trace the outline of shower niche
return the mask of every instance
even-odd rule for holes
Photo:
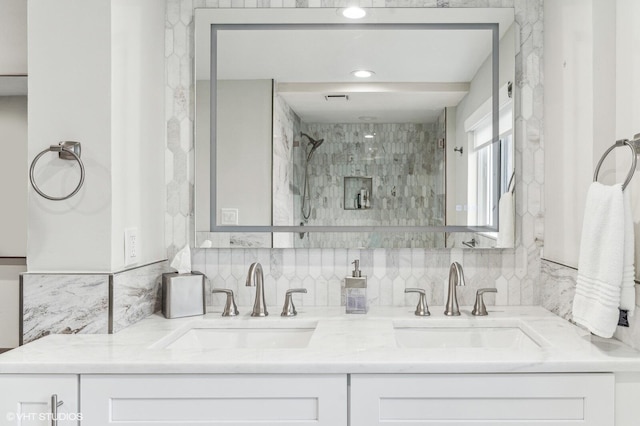
[[[373,205],[372,194],[372,190],[373,186],[372,181],[372,177],[346,176],[344,178],[344,210],[366,210],[371,209]]]

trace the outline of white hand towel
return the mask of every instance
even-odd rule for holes
[[[607,338],[611,337],[615,331],[618,322],[623,270],[624,248],[624,205],[621,185],[606,186],[594,181],[590,186],[587,196],[580,248],[577,284],[572,313],[574,321],[584,326],[596,335]]]
[[[512,193],[509,191],[501,195],[499,202],[499,228],[496,246],[498,248],[510,248],[514,247],[515,231],[515,225],[514,227],[515,217],[514,198]]]
[[[620,308],[624,310],[628,310],[629,317],[633,316],[636,304],[635,288],[634,247],[634,225],[632,212],[630,191],[626,190],[623,195],[624,211],[624,246],[623,273],[621,291],[621,295]]]

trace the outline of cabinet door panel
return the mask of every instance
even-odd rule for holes
[[[414,426],[427,425],[460,426],[499,423],[504,426],[518,425],[539,426],[581,425],[586,426],[612,425],[614,420],[614,376],[610,374],[483,374],[474,375],[463,374],[455,375],[353,375],[351,381],[351,426],[371,426],[381,424],[389,426],[410,424]]]
[[[309,424],[334,426],[347,425],[347,381],[344,375],[127,375],[82,375],[82,390],[83,414],[86,424],[98,426],[116,424],[123,426],[131,425],[140,426],[155,424],[187,426],[191,425],[242,426],[256,425],[273,426],[285,423],[290,426],[300,426]]]
[[[58,426],[77,426],[82,415],[78,410],[78,375],[22,375],[0,375],[0,425],[23,426],[50,426],[52,418],[51,396],[56,394],[61,405],[57,410]]]

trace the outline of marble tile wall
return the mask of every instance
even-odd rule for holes
[[[49,334],[93,334],[117,332],[133,324],[157,311],[161,308],[161,273],[172,271],[165,260],[163,261],[112,274],[32,274],[26,273],[21,276],[21,339],[24,344]]]
[[[448,250],[402,249],[372,250],[318,249],[198,249],[194,251],[194,268],[205,271],[213,285],[238,289],[240,304],[250,304],[250,290],[242,286],[248,265],[257,259],[265,265],[269,304],[280,304],[285,288],[303,286],[310,292],[301,296],[303,304],[331,305],[339,303],[341,280],[350,270],[349,262],[357,257],[361,259],[365,273],[370,276],[371,297],[378,304],[414,304],[399,292],[402,285],[412,285],[433,286],[429,296],[433,304],[442,300],[442,287],[449,263],[454,260],[462,261],[471,284],[463,291],[463,303],[472,303],[471,294],[474,288],[481,286],[497,286],[499,291],[494,303],[513,305],[540,305],[540,253],[543,231],[543,157],[544,141],[542,136],[543,100],[543,19],[542,0],[361,0],[360,5],[367,7],[513,7],[519,34],[516,58],[515,127],[516,193],[516,248],[485,251],[459,249]],[[311,7],[343,7],[349,2],[343,0],[167,0],[166,35],[166,56],[167,88],[166,103],[168,147],[166,153],[167,209],[165,220],[165,232],[169,259],[193,237],[193,167],[194,161],[193,138],[193,9],[201,7]],[[221,303],[221,299],[214,298],[213,304]]]
[[[542,306],[565,319],[572,322],[572,317],[571,313],[577,280],[577,270],[569,267],[545,260],[542,260],[541,265],[542,269],[541,282]],[[640,350],[640,306],[640,287],[636,284],[636,313],[629,319],[630,327],[617,327],[614,337],[635,348]]]
[[[168,266],[167,260],[149,265],[113,274],[111,280],[111,299],[110,332],[115,333],[135,323],[161,309],[161,290],[162,274],[174,270]]]
[[[296,186],[294,175],[294,155],[295,147],[300,145],[300,120],[295,113],[277,93],[274,97],[274,110],[273,157],[273,179],[274,185],[273,194],[273,225],[290,226],[299,224],[299,206],[300,188]],[[274,235],[273,246],[285,248],[294,247],[294,234],[279,233]]]
[[[109,305],[109,275],[61,274],[22,274],[21,279],[21,335],[20,344],[27,343],[49,334],[102,333],[108,333]]]
[[[417,303],[414,295],[404,293],[405,287],[416,287],[426,289],[428,305],[444,305],[450,262],[457,261],[464,265],[467,286],[458,288],[458,300],[461,305],[474,305],[476,289],[487,287],[498,287],[498,295],[487,294],[487,303],[493,305],[531,305],[534,290],[530,285],[523,288],[514,276],[513,285],[500,277],[514,269],[514,263],[502,264],[497,256],[486,250],[439,250],[407,249],[394,250],[380,249],[373,250],[341,249],[328,250],[318,249],[257,249],[253,250],[220,249],[216,250],[198,250],[194,259],[193,270],[204,271],[212,288],[228,288],[234,291],[239,306],[251,306],[255,296],[255,288],[245,286],[247,265],[259,260],[263,267],[265,283],[265,294],[267,305],[273,310],[281,308],[287,288],[306,288],[308,293],[295,296],[296,306],[340,306],[344,302],[342,298],[344,279],[353,269],[352,261],[359,258],[361,268],[368,281],[368,299],[371,306],[411,306]],[[223,306],[224,298],[214,293],[212,300],[213,306]]]

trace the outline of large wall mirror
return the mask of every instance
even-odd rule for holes
[[[515,65],[515,35],[513,9],[388,8],[369,9],[366,17],[356,21],[344,18],[337,9],[196,9],[195,47],[196,243],[199,247],[346,248],[376,248],[513,247],[514,208],[513,82]]]

